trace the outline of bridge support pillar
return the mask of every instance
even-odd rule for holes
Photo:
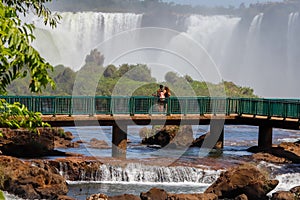
[[[208,143],[210,143],[209,145],[205,145],[208,147],[218,149],[222,149],[224,146],[224,120],[211,120],[210,127],[210,131]]]
[[[118,125],[114,125],[112,129],[112,157],[125,158],[126,158],[127,139],[127,125],[120,124]]]
[[[261,149],[271,149],[272,145],[272,127],[268,126],[261,125],[260,127],[259,125],[259,129],[258,144],[258,148]]]

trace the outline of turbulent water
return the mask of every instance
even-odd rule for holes
[[[225,147],[222,153],[213,152],[207,155],[201,155],[198,148],[184,149],[186,150],[167,149],[163,151],[140,145],[139,126],[130,126],[128,129],[128,137],[131,141],[127,148],[127,158],[132,161],[126,165],[122,164],[104,164],[95,172],[88,176],[82,172],[80,181],[74,182],[69,181],[70,195],[80,199],[85,199],[89,194],[98,193],[104,193],[110,195],[117,195],[127,193],[139,195],[140,192],[147,191],[153,187],[163,188],[169,192],[180,193],[189,193],[202,192],[211,184],[216,180],[222,170],[227,166],[245,160],[243,156],[252,155],[245,150],[250,146],[257,145],[258,130],[257,127],[247,126],[225,126]],[[279,190],[288,190],[293,187],[300,184],[300,165],[276,165],[262,162],[258,165],[269,170],[271,178],[279,180],[279,185],[273,192]],[[93,138],[104,140],[111,146],[111,127],[75,127],[73,128],[65,128],[66,131],[70,131],[76,136],[76,140],[90,141]],[[273,143],[278,144],[282,142],[292,142],[300,140],[300,132],[278,129],[274,129],[273,138]],[[89,147],[88,143],[84,143],[78,148],[67,150],[77,153],[81,153],[88,156],[111,157],[111,149],[94,149]],[[198,137],[209,130],[209,126],[193,126],[194,138]],[[67,170],[63,165],[61,168],[61,174],[67,177],[65,173]]]

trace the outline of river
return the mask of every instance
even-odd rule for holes
[[[88,196],[95,193],[102,193],[113,196],[126,193],[138,195],[142,192],[145,192],[154,187],[164,188],[167,192],[180,193],[189,193],[202,192],[217,179],[221,171],[234,164],[244,161],[251,162],[249,156],[252,154],[246,151],[250,146],[257,145],[258,128],[251,126],[224,126],[225,136],[224,150],[222,152],[216,151],[212,151],[208,154],[196,148],[182,149],[164,149],[151,148],[140,144],[141,140],[139,134],[140,126],[130,126],[128,129],[128,139],[132,142],[127,145],[127,158],[129,162],[125,167],[116,165],[104,164],[99,171],[100,175],[94,178],[95,181],[85,181],[85,180],[74,182],[68,181],[69,185],[69,191],[68,195],[78,199],[84,199]],[[279,190],[288,190],[293,187],[300,184],[300,165],[293,164],[275,165],[260,161],[259,166],[267,168],[271,177],[279,180],[280,182],[273,192]],[[112,127],[67,127],[63,130],[72,132],[75,137],[74,141],[79,140],[87,142],[94,138],[106,141],[111,147]],[[61,149],[57,149],[59,150],[82,154],[89,156],[99,157],[99,160],[104,159],[108,160],[111,156],[111,149],[98,149],[90,148],[88,143],[82,143],[79,148]],[[273,131],[273,143],[278,144],[282,142],[292,142],[300,140],[300,135],[298,131],[275,129]],[[209,130],[209,126],[193,126],[193,133],[195,139]]]

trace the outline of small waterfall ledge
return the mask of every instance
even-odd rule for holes
[[[61,175],[69,182],[102,182],[125,183],[163,183],[161,184],[170,183],[201,184],[212,184],[219,176],[222,170],[203,169],[189,166],[152,166],[138,162],[125,162],[119,161],[116,164],[104,163],[98,160],[84,160],[84,158],[69,159],[62,159],[43,161],[37,161],[39,160],[32,161],[33,164]]]

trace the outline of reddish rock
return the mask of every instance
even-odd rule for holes
[[[1,172],[3,176],[3,184],[0,184],[0,189],[6,191],[22,198],[29,199],[57,199],[59,195],[66,195],[68,191],[67,185],[65,179],[57,174],[52,173],[41,168],[31,165],[16,158],[5,156],[0,156],[0,166]]]
[[[142,139],[142,144],[155,145],[159,145],[162,147],[169,145],[169,147],[189,147],[191,144],[193,140],[193,134],[192,127],[190,126],[164,126],[164,127],[158,130],[154,130],[157,132],[152,136],[147,138]],[[147,132],[145,129],[143,132]]]
[[[242,194],[236,197],[235,198],[234,200],[248,200],[248,197],[244,194]]]
[[[85,199],[88,200],[108,200],[108,196],[104,194],[94,194],[92,195]]]
[[[254,155],[255,159],[259,160],[263,160],[268,162],[281,163],[300,163],[300,143],[296,142],[294,143],[288,142],[284,142],[279,145],[275,145],[270,149],[266,150],[260,149],[256,146],[257,147],[252,147],[247,150],[254,153],[262,152],[266,154]]]
[[[252,156],[255,160],[264,161],[280,164],[286,163],[290,163],[292,162],[287,159],[282,157],[278,157],[273,155],[269,153],[255,153],[257,154],[253,154]]]
[[[295,200],[296,198],[295,199],[295,194],[291,193],[293,192],[287,191],[278,191],[274,193],[273,192],[271,200]]]
[[[218,196],[214,194],[210,193],[205,193],[207,194],[169,194],[168,196],[168,200],[218,200]]]
[[[51,160],[33,160],[32,163],[33,163],[37,166],[54,173],[61,174],[68,180],[73,181],[81,181],[84,173],[84,180],[87,181],[96,181],[98,172],[100,167],[103,164],[99,160],[87,157],[70,157],[70,158]]]
[[[297,187],[292,187],[294,188],[290,189],[290,192],[294,193],[296,197],[296,199],[300,199],[300,186],[295,186]]]
[[[125,195],[121,195],[110,197],[109,196],[108,200],[141,200],[140,197],[130,194],[123,194]]]
[[[253,200],[262,199],[268,199],[267,194],[277,186],[278,182],[277,180],[269,180],[265,175],[265,174],[258,170],[255,166],[249,165],[240,165],[242,166],[234,167],[229,169],[225,172],[221,173],[220,177],[204,192],[207,193],[212,193],[216,194],[220,198],[234,198],[242,194],[246,195],[248,199]]]
[[[207,134],[202,135],[194,140],[191,145],[193,147],[197,147],[201,148],[205,139],[205,138],[210,137],[210,132],[205,133]],[[214,147],[216,149],[221,149],[223,145],[222,142],[223,141],[217,141]]]
[[[90,148],[102,149],[106,149],[111,148],[106,141],[102,140],[99,140],[95,138],[92,138],[89,143],[88,142]]]
[[[39,128],[37,133],[29,131],[25,129],[14,129],[14,130],[6,128],[1,130],[4,137],[0,137],[0,151],[5,155],[17,157],[30,157],[34,158],[43,156],[54,155],[63,155],[64,153],[54,150],[54,148],[60,148],[75,147],[80,146],[76,143],[70,142],[73,138],[72,133],[68,132],[64,133],[63,129],[59,128]]]
[[[167,200],[168,195],[166,191],[162,189],[157,188],[153,188],[151,189],[147,192],[142,192],[140,195],[141,200]]]

